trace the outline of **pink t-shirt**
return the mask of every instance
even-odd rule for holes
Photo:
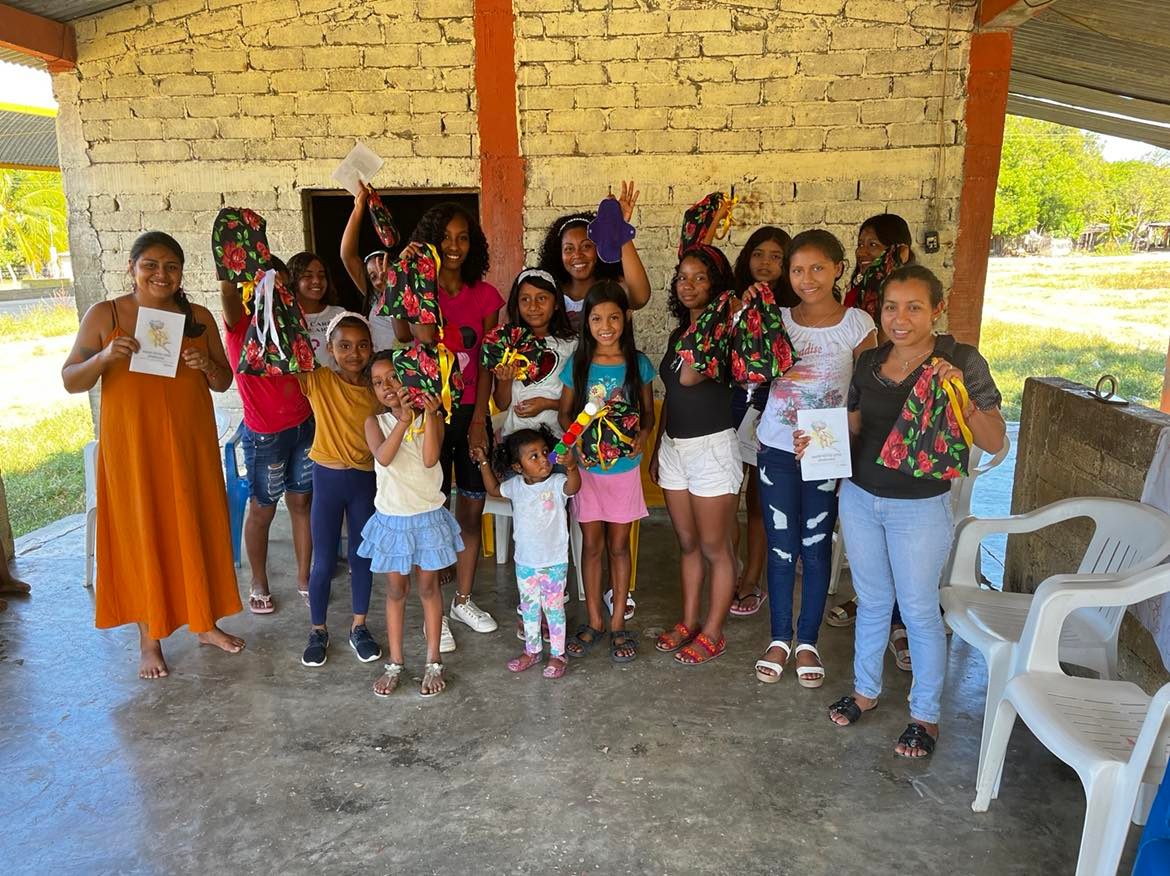
[[[471,285],[464,285],[458,296],[450,296],[440,290],[440,309],[446,323],[443,338],[445,346],[457,355],[464,381],[464,390],[460,404],[475,404],[480,353],[484,334],[484,320],[489,316],[496,314],[505,303],[495,287],[481,280]]]
[[[299,425],[309,418],[312,412],[307,400],[301,391],[296,377],[289,375],[273,377],[262,377],[236,373],[235,381],[243,405],[245,425],[254,432],[265,434],[274,434]],[[234,370],[240,361],[243,344],[251,318],[245,315],[233,326],[226,326],[225,346],[229,364]]]

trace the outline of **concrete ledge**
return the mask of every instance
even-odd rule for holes
[[[1119,406],[1103,404],[1090,397],[1087,386],[1059,378],[1029,378],[1025,383],[1011,513],[1024,513],[1060,499],[1082,496],[1107,496],[1139,501],[1161,430],[1170,426],[1170,416],[1138,404]],[[1092,525],[1086,521],[1071,521],[1034,534],[1009,536],[1005,563],[1004,590],[1032,593],[1047,576],[1076,569],[1092,534]],[[1134,618],[1126,615],[1120,641],[1135,659],[1127,661],[1136,682],[1143,677],[1160,684],[1170,679],[1151,636]]]

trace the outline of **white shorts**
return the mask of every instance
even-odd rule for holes
[[[665,490],[687,491],[696,496],[709,497],[739,494],[743,478],[743,465],[736,430],[728,429],[718,433],[686,439],[675,439],[663,434],[658,456],[659,486]]]

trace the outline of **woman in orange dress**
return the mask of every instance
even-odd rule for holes
[[[233,654],[243,650],[244,641],[217,628],[218,619],[242,610],[230,545],[228,511],[210,391],[223,392],[233,379],[214,320],[208,309],[190,303],[181,288],[184,255],[177,241],[162,232],[146,232],[131,247],[129,269],[133,292],[92,306],[83,317],[75,344],[61,372],[68,392],[85,392],[102,380],[97,470],[96,627],[108,628],[136,622],[140,635],[140,678],[153,679],[168,675],[160,640],[185,624],[201,641]],[[140,306],[186,314],[180,358],[174,378],[129,371],[130,358],[140,347],[134,336]]]

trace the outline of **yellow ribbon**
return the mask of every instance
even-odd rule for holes
[[[714,238],[718,240],[724,239],[735,224],[733,213],[734,208],[738,202],[738,198],[731,194],[724,193],[723,197],[723,201],[720,206],[721,209],[726,208],[726,211],[716,228]]]
[[[531,369],[532,363],[527,357],[516,350],[512,348],[507,348],[501,357],[500,365],[505,366],[513,366],[526,373]]]
[[[628,446],[633,447],[633,439],[626,436],[623,431],[609,419],[609,407],[605,407],[598,414],[588,428],[597,427],[597,438],[593,446],[602,471],[608,470],[618,460],[605,460],[600,451],[600,446],[603,427],[608,424],[617,439]]]
[[[949,399],[949,404],[962,433],[964,440],[968,447],[972,446],[972,435],[962,413],[969,404],[969,395],[962,381],[953,376],[940,380],[940,384]]]
[[[441,343],[436,346],[436,352],[438,360],[440,373],[440,396],[445,412],[445,422],[450,423],[453,413],[452,395],[450,377],[457,364],[457,357],[445,345]]]
[[[239,284],[242,292],[241,299],[246,314],[252,314],[252,309],[249,305],[253,297],[256,284],[254,280],[250,280]]]

